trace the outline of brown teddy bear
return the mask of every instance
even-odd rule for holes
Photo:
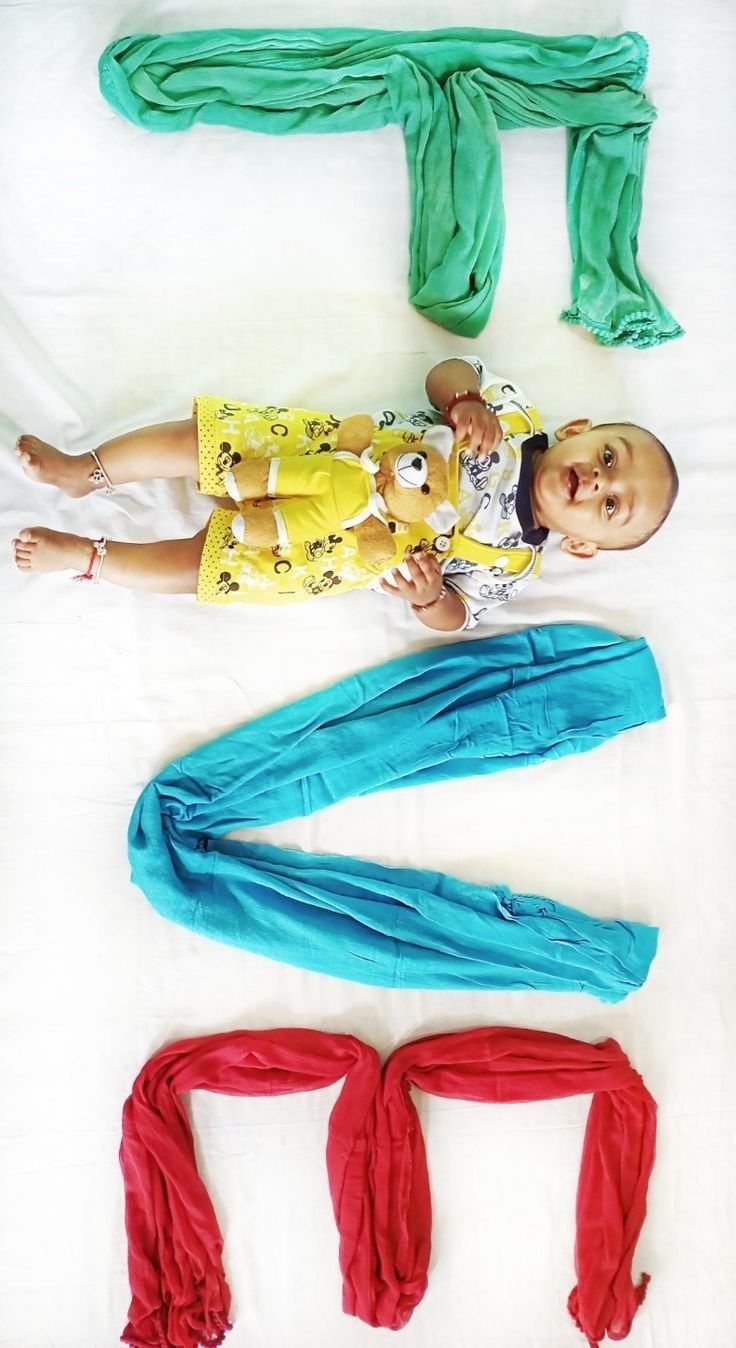
[[[448,462],[453,446],[453,433],[448,427],[433,427],[419,441],[408,444],[402,441],[384,451],[378,461],[371,456],[375,426],[372,417],[361,414],[345,418],[338,427],[336,449],[332,454],[243,459],[224,476],[225,485],[231,497],[239,503],[241,514],[233,523],[233,531],[238,540],[253,547],[283,547],[352,528],[361,557],[371,566],[392,559],[397,549],[389,522],[427,522],[432,527],[432,515],[438,514],[437,528],[447,527],[450,515],[458,517],[448,501],[449,481]]]

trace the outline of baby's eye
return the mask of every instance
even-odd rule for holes
[[[616,499],[611,496],[607,496],[605,503],[605,510],[606,514],[609,519],[615,514],[617,506]]]
[[[605,447],[603,451],[603,461],[606,467],[612,467],[615,461],[615,456],[613,452],[609,447]]]

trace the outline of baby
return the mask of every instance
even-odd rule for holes
[[[237,499],[219,503],[205,528],[193,538],[143,544],[88,538],[38,527],[24,528],[13,542],[16,565],[23,573],[75,570],[80,577],[158,593],[192,593],[205,603],[287,603],[368,586],[409,605],[420,622],[434,630],[452,632],[473,628],[496,604],[511,599],[540,570],[542,550],[550,533],[560,534],[562,550],[579,559],[593,559],[599,550],[633,549],[646,541],[664,524],[678,492],[677,473],[668,451],[651,432],[630,423],[593,424],[584,418],[565,423],[549,446],[538,412],[515,385],[489,373],[477,358],[448,359],[431,368],[425,387],[435,411],[406,414],[386,410],[376,416],[371,451],[376,459],[391,445],[421,446],[424,434],[443,419],[453,430],[457,450],[452,453],[448,515],[411,524],[389,518],[380,496],[378,510],[397,542],[393,566],[369,566],[359,552],[349,520],[324,536],[269,547],[249,545]],[[332,414],[198,397],[192,419],[149,427],[120,436],[81,456],[71,456],[29,435],[20,436],[17,447],[22,467],[30,478],[79,497],[137,480],[189,476],[205,494],[222,497],[234,481],[234,468],[253,457],[278,459],[313,454],[316,470],[322,454],[336,452],[340,422]]]

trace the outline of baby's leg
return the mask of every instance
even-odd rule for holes
[[[108,541],[101,572],[102,580],[128,589],[148,592],[196,594],[198,574],[207,528],[191,538],[143,544]],[[15,562],[20,571],[32,573],[72,570],[81,574],[86,572],[94,557],[93,571],[97,574],[98,560],[90,538],[37,527],[22,530],[13,542]]]
[[[92,453],[69,455],[31,435],[21,435],[16,446],[24,472],[35,481],[58,487],[68,495],[77,498],[85,496],[101,487],[155,478],[198,477],[198,442],[196,417],[184,421],[170,422],[144,428],[127,433],[103,443]]]

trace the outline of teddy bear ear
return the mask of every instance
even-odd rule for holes
[[[423,443],[428,445],[438,451],[446,461],[450,458],[454,444],[454,433],[448,426],[434,426],[423,433]]]

